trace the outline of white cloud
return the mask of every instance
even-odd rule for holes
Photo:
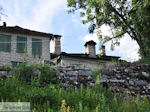
[[[82,40],[84,40],[86,42],[92,40],[96,42],[99,42],[98,38],[96,33],[92,34],[88,34],[83,37],[82,36]]]
[[[72,15],[72,22],[74,22],[76,24],[82,24],[80,20],[76,18],[78,17],[76,15]]]
[[[52,22],[54,17],[58,12],[59,11],[64,8],[65,2],[66,4],[65,0],[37,0],[36,2],[29,0],[22,1],[18,0],[7,1],[7,2],[3,0],[0,3],[4,9],[6,9],[5,13],[9,16],[7,17],[3,17],[3,21],[6,21],[9,26],[12,25],[20,25],[22,27],[28,28],[41,31],[46,31],[47,29],[45,28],[51,28],[48,30],[52,30]],[[13,3],[11,4],[7,3],[9,2]],[[47,27],[45,27],[46,25]]]
[[[131,39],[128,35],[125,35],[120,41],[120,46],[116,46],[114,51],[111,51],[110,53],[110,43],[106,44],[106,52],[107,50],[108,54],[115,55],[117,54],[121,56],[121,59],[129,61],[132,61],[130,62],[138,60],[140,57],[138,55],[138,51],[139,47],[137,43]]]
[[[81,40],[84,40],[86,42],[92,40],[96,42],[100,42],[99,41],[98,37],[96,33],[92,33],[94,34],[88,34],[83,37],[81,37]],[[100,29],[103,36],[104,35],[111,35],[110,30],[110,28],[108,26],[104,25],[102,25]]]
[[[54,17],[59,17],[58,14],[60,11],[64,10],[64,8],[66,5],[66,0],[23,0],[25,1],[19,0],[12,0],[4,1],[6,0],[1,0],[0,3],[4,10],[5,10],[5,14],[8,16],[3,16],[2,21],[4,21],[6,22],[8,26],[13,26],[17,25],[21,27],[26,28],[33,30],[41,31],[46,32],[53,33],[52,31],[56,30],[57,29],[53,29],[53,25],[51,24],[55,21],[56,22],[58,21],[54,20]],[[52,49],[52,44],[50,44],[51,46],[51,51]]]
[[[100,29],[103,36],[104,35],[111,35],[111,30],[109,26],[103,25],[102,25]]]
[[[72,16],[72,22],[75,23],[77,29],[79,25],[83,27],[84,29],[86,27],[87,29],[89,24],[84,24],[82,23],[82,19],[77,13],[73,15]]]

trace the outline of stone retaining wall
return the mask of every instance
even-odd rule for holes
[[[112,90],[114,90],[117,92],[121,93],[125,93],[135,96],[138,94],[140,94],[142,98],[145,94],[150,100],[150,65],[142,64],[135,64],[137,65],[131,64],[119,64],[121,65],[111,66],[110,66],[101,70],[100,81],[96,81],[93,79],[92,78],[92,71],[88,69],[77,67],[70,66],[68,67],[58,67],[57,70],[57,76],[62,82],[61,86],[65,88],[69,88],[67,87],[74,88],[78,88],[82,84],[85,86],[90,85],[88,86],[93,86],[95,82],[102,84],[108,88],[108,87],[112,87]]]
[[[126,92],[134,96],[138,94],[139,94],[143,97],[145,94],[150,100],[150,65],[142,64],[119,64],[121,65],[111,66],[110,66],[102,70],[101,77],[100,83],[101,82],[106,84],[105,85],[113,87],[114,90],[118,92]]]
[[[121,65],[111,66],[110,66],[101,70],[100,80],[99,81],[95,81],[92,77],[92,71],[89,69],[79,67],[75,66],[61,67],[55,67],[56,70],[57,68],[56,78],[62,80],[61,87],[63,87],[66,89],[70,88],[72,89],[76,89],[80,87],[82,85],[85,87],[89,86],[93,86],[95,83],[96,82],[102,84],[108,88],[108,87],[112,87],[112,89],[119,93],[127,93],[132,95],[133,96],[137,96],[135,95],[140,94],[142,98],[145,94],[150,100],[150,65],[142,64],[137,65],[131,64],[119,64]],[[8,75],[12,77],[11,71],[9,72],[4,71],[0,71],[0,76],[4,78]],[[38,71],[39,72],[35,72],[35,75],[38,75],[40,71],[35,69],[33,72],[34,73],[34,71]]]
[[[58,79],[62,80],[61,87],[64,87],[66,90],[69,86],[70,89],[76,89],[80,87],[81,85],[81,83],[84,87],[89,86],[93,86],[95,82],[92,78],[92,71],[89,69],[79,67],[75,66],[70,66],[66,67],[60,67],[56,68],[57,70],[57,71],[56,75]]]

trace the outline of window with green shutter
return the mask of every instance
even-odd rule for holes
[[[0,51],[9,52],[11,51],[11,36],[10,35],[6,35],[0,34]]]
[[[27,38],[25,37],[18,36],[17,39],[17,47],[16,52],[19,53],[25,53],[27,49]]]
[[[42,41],[43,40],[39,39],[32,38],[32,54],[35,55],[42,55]]]

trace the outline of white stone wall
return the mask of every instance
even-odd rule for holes
[[[31,65],[29,64],[33,64],[37,62],[42,62],[44,60],[50,60],[50,38],[48,37],[41,37],[35,36],[21,35],[17,34],[1,33],[0,31],[0,35],[1,34],[11,35],[11,52],[4,52],[0,51],[0,66],[2,66],[11,65],[11,61],[20,62],[22,62],[24,58],[25,60],[26,58],[27,64]],[[39,57],[37,54],[36,57],[32,55],[32,38],[41,39],[42,39],[42,54],[40,58]],[[16,53],[17,43],[17,36],[22,36],[27,37],[27,51],[26,55],[25,53]]]
[[[70,66],[76,64],[80,64],[80,66],[87,68],[89,68],[93,70],[96,69],[100,69],[104,67],[106,65],[107,61],[95,60],[90,59],[92,60],[89,59],[88,60],[86,59],[69,58],[62,58],[60,64],[60,66]]]

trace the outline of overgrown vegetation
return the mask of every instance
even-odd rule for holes
[[[150,77],[147,77],[145,76],[140,72],[137,77],[137,78],[148,81],[149,83],[150,81]]]
[[[133,63],[137,64],[150,64],[150,58],[146,58],[144,59],[140,59],[137,61]]]
[[[38,80],[40,85],[47,84],[51,82],[52,84],[53,80],[54,76],[55,78],[56,70],[49,67],[49,65],[45,64],[39,64],[28,66],[27,67],[25,63],[21,63],[17,68],[13,68],[14,73],[16,74],[19,80],[26,82],[32,82],[33,78],[34,80]],[[38,72],[36,73],[33,72]]]
[[[121,63],[121,61],[117,60],[113,60],[108,63],[111,65],[116,65]]]
[[[39,83],[39,78],[35,79],[31,78],[31,77],[25,77],[33,74],[31,74],[30,73],[31,69],[39,68],[41,71],[41,75],[44,77],[44,74],[49,77],[51,75],[53,76],[54,71],[51,69],[46,65],[43,65],[39,64],[41,65],[28,66],[28,67],[24,66],[20,66],[20,68],[17,68],[18,72],[15,72],[14,76],[11,78],[6,79],[5,81],[1,80],[0,81],[0,101],[3,102],[18,102],[16,101],[25,102],[30,102],[31,104],[31,111],[34,112],[146,112],[150,111],[150,103],[145,97],[144,100],[140,100],[137,96],[136,100],[128,98],[126,98],[126,99],[121,96],[117,96],[112,95],[110,90],[104,88],[97,84],[96,83],[94,87],[89,87],[85,88],[81,85],[80,89],[74,90],[69,90],[71,89],[65,90],[59,86],[61,85],[59,84],[52,84],[54,83],[50,81],[46,85],[43,81],[44,80],[48,78],[44,78],[43,78],[41,83],[40,81]],[[30,80],[20,80],[21,76],[28,79],[32,79]],[[99,74],[100,70],[94,71],[95,75]],[[44,86],[38,86],[36,85],[41,85],[43,83]],[[32,83],[27,83],[28,81]]]
[[[92,78],[96,80],[99,76],[100,78],[101,70],[99,69],[95,69],[97,70],[93,70],[92,73],[93,74]]]
[[[11,67],[7,66],[3,67],[0,67],[0,71],[10,71],[11,69]]]

